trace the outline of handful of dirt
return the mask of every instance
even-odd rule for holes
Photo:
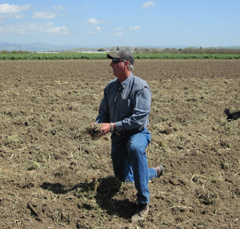
[[[94,125],[90,127],[86,127],[86,133],[90,135],[91,136],[93,140],[95,140],[101,137],[101,125],[97,124],[94,124]]]

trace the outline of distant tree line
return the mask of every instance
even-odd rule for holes
[[[136,48],[135,47],[134,52],[138,53],[172,53],[179,54],[177,53],[188,54],[240,54],[240,48],[201,48],[203,47],[198,48],[194,48],[188,47],[188,48],[181,49],[183,48],[178,49],[174,48],[167,48],[163,49],[155,48]]]
[[[12,51],[2,50],[4,51],[0,51],[0,54],[29,54],[33,52],[24,51],[19,50],[21,51],[15,51],[17,50]]]
[[[163,53],[168,54],[166,53],[179,54],[240,54],[240,47],[236,48],[211,48],[201,48],[203,47],[197,48],[193,47],[183,48],[178,48],[180,49],[174,48],[167,48],[163,49],[157,48],[143,48],[145,47],[137,48],[132,48],[124,47],[124,49],[127,49],[132,51],[136,53]],[[21,51],[22,50],[16,51],[12,51],[2,50],[4,51],[0,51],[0,54],[26,54],[35,53],[37,52]],[[122,48],[120,47],[115,48],[117,49],[112,49],[109,51],[113,52],[118,51]],[[102,48],[100,48],[96,51],[101,52],[103,52],[108,51]]]

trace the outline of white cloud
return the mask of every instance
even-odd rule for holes
[[[84,10],[90,6],[90,4],[86,4],[84,5],[79,8],[80,10]]]
[[[16,15],[14,16],[16,19],[20,19],[24,17],[23,15]]]
[[[34,34],[45,33],[53,35],[57,35],[62,34],[60,35],[67,34],[68,34],[68,28],[65,26],[61,27],[57,27],[53,25],[53,23],[36,24],[30,23],[25,23],[27,24],[17,25],[8,25],[0,26],[0,34]]]
[[[57,11],[61,11],[64,10],[64,6],[60,5],[57,5],[53,6],[53,9]]]
[[[119,33],[115,33],[114,36],[122,36],[124,34],[121,32],[117,32]]]
[[[0,4],[0,14],[15,14],[25,10],[28,10],[29,9],[31,5],[27,4],[29,5],[25,5],[23,6],[11,4],[11,5],[6,3],[4,4]]]
[[[143,7],[142,5],[143,8],[149,7],[156,4],[154,3],[156,2],[150,1],[143,3]]]
[[[66,26],[58,27],[51,25],[51,23],[49,23],[49,26],[45,28],[43,26],[42,31],[43,33],[47,33],[55,35],[62,34],[62,35],[64,34],[68,34],[68,28]]]
[[[46,19],[55,18],[56,16],[56,15],[50,12],[45,12],[41,11],[43,12],[35,12],[33,16],[33,18]]]
[[[114,30],[119,31],[123,30],[123,28],[121,27],[117,27],[115,28],[114,29]]]
[[[11,17],[18,19],[20,19],[24,17],[23,15],[19,14],[12,14],[14,15],[8,14],[0,14],[0,19],[3,19]]]
[[[140,28],[140,26],[133,26],[135,27],[131,27],[128,29],[133,30],[139,30]]]
[[[96,31],[100,32],[101,31],[101,27],[99,26],[97,26],[96,29]]]
[[[99,26],[97,26],[94,31],[88,31],[85,33],[90,34],[95,34],[101,32],[101,27]]]
[[[121,36],[125,33],[121,32],[125,29],[122,27],[116,27],[113,29],[119,32],[116,33],[112,35],[114,36]]]
[[[104,22],[104,20],[99,20],[92,18],[89,19],[85,22],[82,24],[88,24],[86,23],[93,24],[100,24]]]

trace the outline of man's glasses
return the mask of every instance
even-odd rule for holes
[[[120,62],[125,62],[127,60],[121,59],[114,59],[116,58],[112,59],[112,63],[114,64],[118,64]]]

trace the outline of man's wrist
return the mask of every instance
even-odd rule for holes
[[[114,127],[113,123],[110,123],[111,128],[110,131],[113,132],[114,131]]]

